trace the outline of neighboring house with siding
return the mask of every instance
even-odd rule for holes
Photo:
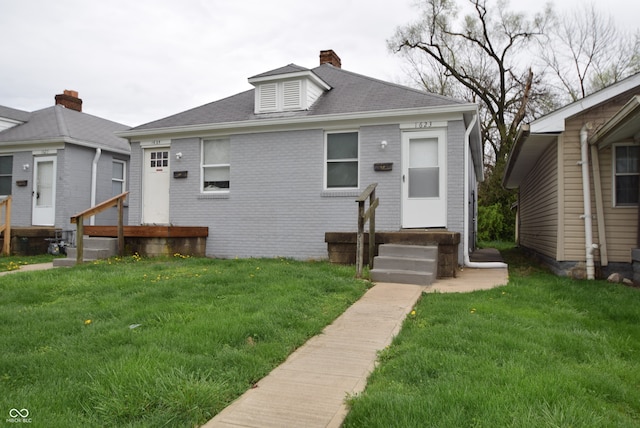
[[[0,196],[12,195],[12,226],[26,228],[54,228],[66,230],[72,229],[70,222],[71,216],[126,190],[130,147],[127,140],[115,136],[115,132],[125,130],[127,126],[87,114],[82,112],[82,102],[76,91],[66,91],[56,96],[54,106],[32,112],[28,112],[0,106]],[[117,212],[113,209],[99,214],[95,220],[95,224],[115,224]]]
[[[327,259],[326,232],[355,231],[357,223],[356,197],[371,183],[378,183],[377,192],[380,202],[376,217],[377,231],[398,231],[402,229],[444,229],[460,233],[471,248],[474,244],[476,182],[482,179],[482,153],[476,105],[378,80],[343,70],[338,56],[332,51],[321,51],[319,67],[308,69],[293,64],[249,78],[254,89],[119,133],[131,142],[131,162],[129,224],[147,225],[204,226],[209,227],[206,254],[217,257],[265,257],[282,256],[303,259]],[[459,259],[462,264],[462,244]]]
[[[549,264],[556,273],[580,278],[589,276],[593,259],[593,277],[604,277],[613,272],[620,272],[630,279],[633,275],[632,264],[632,251],[640,247],[638,240],[638,222],[640,139],[640,110],[639,105],[640,73],[628,78],[536,120],[522,127],[510,155],[503,179],[505,188],[518,189],[517,241],[519,245],[534,252]]]

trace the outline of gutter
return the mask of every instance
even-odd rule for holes
[[[461,113],[469,113],[472,108],[476,108],[475,104],[464,103],[442,106],[360,112],[339,113],[319,115],[301,115],[273,118],[259,118],[239,121],[176,126],[169,127],[140,129],[133,128],[128,130],[115,132],[114,135],[121,138],[148,138],[169,135],[178,137],[185,134],[209,132],[234,132],[241,129],[244,133],[249,132],[263,132],[274,127],[285,126],[302,126],[306,127],[310,124],[324,123],[330,121],[343,122],[351,120],[371,120],[378,121],[382,118],[390,123],[397,123],[394,118],[405,118],[407,122],[412,122],[412,118],[417,118],[427,115],[443,115]]]
[[[591,280],[595,279],[594,257],[593,253],[596,246],[593,242],[592,219],[591,205],[590,182],[588,159],[588,130],[592,129],[592,125],[589,121],[581,128],[580,133],[581,161],[578,163],[581,165],[582,173],[583,196],[584,204],[584,214],[580,217],[584,219],[585,235],[586,267],[587,275],[587,279]]]
[[[101,155],[101,149],[96,147],[96,152],[92,164],[91,190],[91,207],[95,207],[96,203],[97,185],[97,165]],[[95,225],[95,214],[90,219],[90,225]]]
[[[477,114],[474,114],[470,124],[465,131],[464,154],[464,215],[463,246],[464,266],[471,268],[483,268],[487,269],[508,268],[508,264],[501,262],[471,262],[469,256],[469,173],[469,162],[471,146],[470,145],[470,135],[477,121]]]

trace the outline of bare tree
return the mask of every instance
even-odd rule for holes
[[[537,100],[545,98],[546,90],[533,70],[533,58],[524,54],[536,39],[544,35],[546,26],[551,17],[551,10],[547,9],[531,18],[524,14],[510,11],[506,0],[498,0],[492,4],[487,0],[465,0],[468,13],[460,18],[458,3],[454,0],[425,0],[422,4],[422,14],[418,22],[398,29],[394,37],[388,42],[390,48],[405,55],[410,65],[421,76],[417,79],[426,89],[472,102],[478,102],[480,106],[480,121],[486,157],[491,162],[484,162],[489,174],[487,182],[484,203],[492,204],[505,198],[500,183],[503,167],[521,123],[535,112]]]
[[[626,77],[640,71],[640,33],[632,34],[618,28],[611,16],[596,10],[593,4],[586,3],[570,12],[554,16],[554,25],[549,27],[548,37],[540,47],[541,57],[557,82],[554,89],[567,102],[573,102]]]

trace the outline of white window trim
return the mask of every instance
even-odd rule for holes
[[[616,179],[618,175],[617,170],[617,165],[616,148],[622,146],[639,146],[631,142],[624,142],[622,143],[616,143],[612,144],[611,148],[612,152],[611,154],[612,164],[612,196],[611,194],[613,208],[624,209],[638,209],[640,206],[640,204],[630,205],[618,205],[617,198],[616,185],[617,181]],[[640,172],[637,174],[627,174],[621,173],[620,176],[631,175],[638,175],[640,178]]]
[[[349,130],[334,130],[325,132],[324,137],[324,166],[323,189],[327,192],[341,192],[351,190],[359,189],[361,181],[360,172],[361,161],[360,160],[361,153],[360,140],[360,132],[356,129]],[[327,167],[329,162],[328,158],[328,136],[332,134],[344,134],[346,133],[356,133],[358,140],[357,144],[358,154],[358,158],[347,158],[333,161],[337,162],[356,161],[358,165],[357,170],[357,187],[327,187],[328,174]]]
[[[122,160],[117,159],[113,159],[111,163],[117,163],[122,164],[123,177],[122,179],[116,178],[112,176],[112,182],[121,182],[122,184],[122,192],[126,192],[127,190],[127,162]],[[114,195],[112,196],[116,196],[118,195]]]
[[[228,167],[231,171],[231,163],[223,164],[204,164],[204,146],[205,142],[212,141],[229,141],[230,147],[231,148],[230,138],[201,138],[200,151],[200,193],[209,195],[218,194],[229,194],[231,189],[217,190],[204,190],[204,173],[206,168],[215,168]],[[229,181],[231,182],[231,177],[229,177]]]

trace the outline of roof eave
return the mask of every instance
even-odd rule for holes
[[[564,131],[565,120],[585,110],[593,107],[607,101],[613,97],[632,89],[640,85],[640,72],[585,97],[552,112],[538,119],[531,122],[531,133],[559,133]]]
[[[598,148],[601,149],[606,147],[617,141],[631,140],[636,141],[640,138],[640,95],[635,95],[611,118],[589,138],[589,144],[598,144]]]
[[[185,134],[193,134],[216,131],[244,131],[255,132],[259,130],[291,125],[309,125],[332,121],[367,120],[410,117],[415,116],[440,113],[444,114],[474,112],[478,109],[476,104],[455,104],[455,105],[386,110],[363,112],[343,113],[312,116],[302,116],[282,118],[256,119],[241,121],[228,122],[146,129],[142,130],[131,130],[116,132],[115,135],[122,138],[147,137],[162,135],[178,136]]]
[[[0,148],[4,151],[23,151],[34,150],[34,148],[45,147],[53,149],[64,149],[64,144],[69,144],[96,149],[97,148],[115,153],[130,155],[130,150],[119,149],[109,145],[81,140],[69,137],[57,137],[59,138],[54,138],[31,140],[21,140],[0,142]]]

